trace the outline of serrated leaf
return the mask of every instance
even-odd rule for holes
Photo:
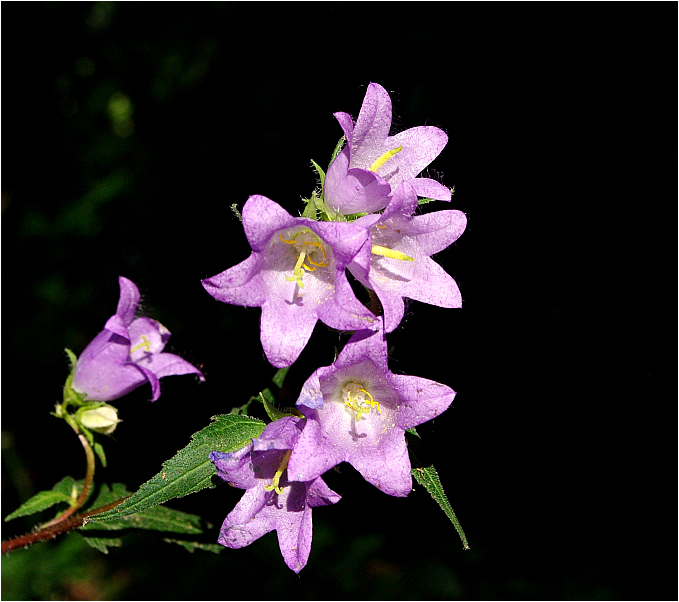
[[[423,486],[432,497],[439,505],[451,521],[462,541],[464,549],[468,550],[469,546],[463,530],[445,494],[437,472],[432,463],[422,443],[421,438],[414,427],[406,430],[406,436],[408,444],[408,450],[411,460],[411,472],[416,481]]]
[[[40,512],[58,503],[65,502],[71,504],[77,498],[82,482],[78,488],[76,482],[72,477],[68,476],[59,481],[50,491],[42,491],[35,495],[25,502],[16,510],[4,518],[5,522],[19,517],[26,516]]]
[[[209,487],[214,487],[211,478],[216,472],[208,454],[213,451],[229,452],[239,449],[248,443],[251,439],[259,436],[266,426],[264,422],[250,417],[231,414],[212,416],[213,423],[193,435],[190,443],[172,458],[164,463],[161,472],[142,485],[138,491],[114,509],[90,518],[92,522],[115,520],[141,511],[178,497],[182,497]]]
[[[216,553],[220,553],[225,547],[218,544],[213,544],[203,543],[195,541],[188,541],[166,538],[162,540],[168,543],[174,543],[179,545],[183,547],[192,553],[196,550],[202,550],[211,552]]]
[[[121,538],[117,537],[87,537],[83,536],[83,539],[91,546],[104,554],[108,554],[108,547],[121,547],[123,542]]]

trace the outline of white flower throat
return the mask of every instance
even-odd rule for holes
[[[355,413],[357,421],[361,420],[363,414],[367,414],[376,409],[381,414],[381,410],[379,402],[375,401],[370,393],[360,384],[352,382],[346,384],[342,390],[342,399],[347,407]]]
[[[305,271],[313,272],[319,267],[327,267],[329,263],[324,246],[319,237],[310,230],[305,228],[297,233],[292,240],[285,239],[282,234],[279,234],[279,239],[286,244],[292,245],[298,253],[298,257],[293,272],[293,276],[286,277],[286,281],[295,281],[300,288],[304,288],[303,277]]]

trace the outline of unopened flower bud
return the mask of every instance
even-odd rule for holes
[[[103,405],[98,407],[89,409],[81,409],[76,415],[79,422],[84,427],[99,433],[110,435],[115,429],[119,420],[117,416],[117,409],[108,405]]]

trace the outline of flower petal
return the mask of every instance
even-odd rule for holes
[[[440,129],[433,126],[418,126],[404,131],[386,140],[386,146],[390,148],[401,145],[403,149],[382,167],[377,172],[389,181],[393,189],[402,181],[414,178],[438,156],[447,143],[449,137]]]
[[[202,280],[202,284],[208,293],[221,302],[252,307],[260,307],[266,299],[265,292],[266,288],[263,283],[261,271],[262,257],[261,253],[253,253],[247,259],[217,275],[207,279]]]
[[[253,445],[251,442],[236,451],[227,453],[221,452],[211,452],[209,457],[215,467],[218,476],[235,487],[243,489],[249,489],[257,484],[257,480],[253,470],[251,459],[251,453]]]
[[[119,276],[120,296],[116,313],[123,321],[128,326],[134,318],[135,312],[140,299],[140,294],[136,285],[130,280],[124,277]]]
[[[259,252],[265,249],[269,241],[276,231],[298,225],[298,219],[293,217],[279,205],[273,201],[261,195],[252,195],[245,204],[242,212],[243,224],[247,239],[254,251]]]
[[[274,299],[263,304],[260,322],[261,333],[260,337],[263,348],[268,361],[277,368],[289,367],[297,359],[304,348],[310,337],[318,318],[316,310],[312,310],[305,306]]]
[[[398,142],[392,146],[384,146],[391,126],[392,112],[392,103],[386,90],[378,84],[370,83],[366,92],[359,115],[354,126],[351,138],[351,166],[355,168],[368,169],[377,158],[390,148],[398,147]]]
[[[388,495],[403,497],[407,496],[412,489],[411,465],[408,455],[404,434],[402,430],[394,433],[389,438],[383,441],[379,447],[371,448],[370,453],[352,454],[349,461],[366,480]]]
[[[218,540],[220,544],[233,549],[245,547],[262,536],[275,528],[275,522],[270,515],[262,511],[266,504],[273,496],[273,492],[266,492],[263,485],[258,485],[247,489],[236,506],[223,522]]]
[[[391,374],[387,378],[398,392],[402,402],[398,415],[398,424],[404,429],[412,428],[438,416],[450,406],[455,396],[455,391],[443,384],[420,377]]]
[[[418,196],[430,198],[442,201],[452,201],[452,194],[451,190],[437,181],[429,178],[416,178],[411,182]]]

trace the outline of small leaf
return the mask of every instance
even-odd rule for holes
[[[175,539],[165,538],[162,540],[168,543],[174,543],[179,545],[183,547],[192,553],[196,550],[202,550],[211,552],[216,553],[220,553],[225,547],[218,544],[203,543],[195,541],[187,541]]]
[[[103,447],[100,442],[95,442],[94,445],[94,450],[96,454],[100,460],[103,467],[105,468],[107,465],[105,453]]]
[[[190,443],[172,458],[164,463],[161,472],[142,485],[138,491],[114,509],[90,518],[94,522],[119,519],[165,502],[171,499],[188,495],[208,487],[213,488],[212,477],[216,472],[208,454],[213,451],[229,452],[239,449],[261,434],[266,425],[262,421],[249,417],[232,414],[213,416],[213,423],[193,435]]]
[[[60,502],[69,502],[69,497],[65,496],[61,493],[53,491],[41,491],[23,504],[16,510],[4,518],[5,522],[19,517],[26,516],[42,511]]]
[[[407,434],[408,448],[411,459],[412,468],[411,472],[416,481],[425,488],[432,498],[436,501],[453,524],[463,544],[465,551],[470,549],[465,535],[460,523],[455,514],[445,494],[437,472],[427,456],[425,451],[422,445],[420,436],[413,427],[407,430]]]
[[[117,537],[83,537],[84,540],[91,546],[104,554],[108,554],[108,547],[121,547],[123,543],[121,538]]]

